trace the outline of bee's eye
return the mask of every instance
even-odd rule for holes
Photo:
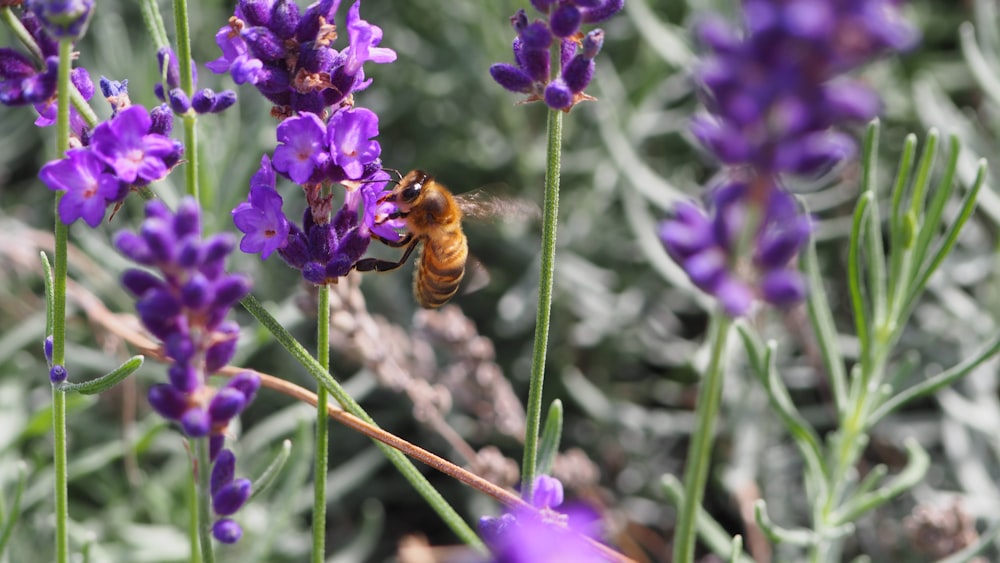
[[[406,203],[412,203],[420,194],[423,187],[423,182],[413,182],[405,187],[400,194],[400,199]]]

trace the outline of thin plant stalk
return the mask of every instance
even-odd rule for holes
[[[315,435],[314,494],[314,502],[312,519],[313,543],[312,559],[314,563],[323,563],[325,559],[326,507],[326,481],[328,461],[328,391],[321,385],[317,385],[317,423]],[[317,360],[324,370],[329,371],[330,287],[325,284],[318,287],[317,332]]]
[[[66,431],[66,394],[54,385],[52,390],[53,408],[53,457],[55,477],[54,485],[56,529],[56,563],[67,563],[69,559],[68,532],[67,448]],[[65,331],[68,241],[68,227],[59,219],[58,208],[63,195],[61,191],[56,197],[54,212],[54,235],[55,239],[52,311],[52,334],[53,338],[52,365],[65,365]],[[70,92],[73,44],[71,39],[62,39],[59,44],[59,62],[57,82],[57,107],[56,142],[57,154],[62,155],[68,150],[70,129],[69,119]]]
[[[200,550],[199,521],[199,511],[200,507],[199,502],[198,485],[196,473],[192,472],[189,477],[188,482],[187,491],[189,514],[188,532],[189,542],[189,547],[191,555],[191,563],[202,563]]]
[[[543,216],[542,250],[537,313],[528,401],[526,411],[526,423],[522,472],[522,484],[523,496],[530,504],[533,494],[533,487],[536,471],[544,378],[553,288],[561,158],[561,144],[563,111],[550,110],[548,114],[547,129],[548,133],[547,150],[547,162]]]
[[[210,522],[211,522],[211,496],[210,492],[211,466],[209,451],[209,437],[195,439],[196,455],[196,463],[195,468],[199,492],[197,501],[198,505],[198,521],[197,525],[201,556],[201,560],[205,563],[215,563]]]
[[[723,379],[726,344],[732,321],[728,316],[718,312],[713,321],[714,330],[711,335],[711,355],[708,367],[701,385],[696,408],[696,425],[690,443],[684,477],[684,502],[682,503],[675,534],[673,560],[678,563],[690,563],[694,558],[697,511],[702,502],[707,481],[716,419],[719,411]]]
[[[189,99],[193,96],[194,82],[192,64],[187,0],[174,0],[173,4],[177,38],[177,51],[180,79],[180,86]],[[195,112],[189,111],[183,115],[185,155],[186,162],[185,171],[186,193],[192,196],[204,206],[205,202],[201,198],[198,176],[199,160],[197,146],[197,121]]]

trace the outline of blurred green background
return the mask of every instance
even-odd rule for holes
[[[559,241],[545,405],[560,397],[568,409],[562,449],[578,448],[580,472],[570,496],[584,497],[604,510],[609,540],[639,560],[666,561],[675,514],[658,486],[660,474],[681,474],[695,390],[691,383],[707,321],[705,298],[693,291],[657,242],[656,225],[679,197],[695,197],[717,168],[686,131],[698,104],[690,78],[694,57],[688,29],[701,13],[715,9],[732,14],[734,0],[627,0],[624,12],[603,25],[607,37],[590,92],[600,101],[579,105],[565,120]],[[458,193],[482,186],[541,205],[545,157],[545,107],[523,104],[491,81],[488,66],[511,61],[509,16],[527,2],[367,1],[361,16],[384,30],[383,44],[400,55],[394,64],[365,67],[374,84],[355,101],[379,114],[384,165],[399,169],[424,168]],[[26,463],[28,482],[21,519],[5,558],[9,561],[49,561],[52,537],[49,390],[41,347],[45,321],[35,236],[51,228],[53,195],[36,179],[39,167],[54,156],[53,131],[35,129],[30,109],[0,107],[0,488],[9,502],[19,461]],[[163,366],[149,361],[136,378],[96,399],[75,399],[70,411],[71,536],[78,549],[89,544],[91,561],[181,561],[185,556],[187,456],[180,436],[148,411],[144,388],[163,377]],[[977,156],[991,157],[997,148],[998,102],[970,69],[959,47],[959,25],[976,20],[987,70],[1000,71],[995,2],[926,0],[911,3],[908,11],[925,36],[916,52],[875,62],[861,74],[885,99],[882,174],[890,175],[904,135],[934,126],[958,135],[967,147],[966,174]],[[923,402],[876,429],[866,461],[899,467],[901,435],[916,435],[934,454],[935,464],[924,485],[874,513],[850,543],[849,554],[866,553],[875,561],[929,561],[904,524],[914,507],[955,501],[973,517],[995,516],[1000,498],[996,442],[983,420],[1000,421],[992,372],[964,383],[951,399]],[[791,526],[807,523],[799,457],[736,353],[727,388],[707,507],[733,533],[749,533],[739,508],[760,494],[778,523]],[[328,548],[334,561],[381,561],[393,558],[400,539],[417,533],[436,546],[457,541],[366,440],[334,424],[332,433]],[[222,561],[302,561],[309,549],[309,409],[266,390],[243,417],[243,434],[236,446],[242,475],[257,475],[287,436],[293,440],[293,459],[276,487],[240,512],[246,536],[237,546],[219,550]],[[540,224],[501,221],[468,226],[470,247],[492,276],[488,287],[455,300],[481,336],[488,338],[517,397],[526,397],[535,313]],[[902,346],[921,350],[920,371],[953,363],[996,327],[995,234],[1000,208],[991,192]],[[201,117],[202,183],[212,191],[205,230],[233,230],[228,211],[246,198],[248,179],[275,142],[269,105],[250,88],[240,88],[238,104],[223,115]],[[152,106],[157,59],[135,3],[102,0],[78,51],[92,77],[127,78],[133,102]],[[817,237],[838,324],[845,333],[852,325],[843,301],[844,241],[857,188],[857,165],[848,165],[818,182],[798,187],[820,220]],[[432,426],[415,422],[410,397],[379,385],[364,357],[336,347],[332,368],[384,427],[449,459],[462,459]],[[783,372],[804,412],[821,428],[832,418],[828,390],[814,360],[804,312],[797,310],[755,318],[764,333],[779,340]],[[108,243],[115,230],[137,225],[142,202],[132,197],[113,221],[93,230],[73,225],[70,239],[83,253],[71,258],[70,275],[117,312],[132,313],[132,302],[115,283],[125,263]],[[365,276],[362,285],[368,311],[396,327],[396,336],[430,346],[443,373],[460,362],[461,352],[428,334],[426,316],[414,316],[410,267],[393,274]],[[256,295],[311,348],[315,345],[309,293],[295,273],[278,261],[238,255],[231,268],[253,275]],[[128,356],[128,348],[71,308],[68,357],[71,380],[87,380],[108,371]],[[246,333],[238,362],[311,386],[310,378],[240,310]],[[200,64],[218,57],[213,35],[233,11],[229,3],[206,1],[190,5],[194,57]],[[475,423],[474,415],[456,404],[447,421],[476,449],[493,444],[514,461],[520,459],[518,440]],[[428,470],[428,476],[471,522],[498,508],[483,496]],[[181,177],[176,174],[153,189],[171,204],[179,198]],[[200,87],[233,88],[231,82],[199,67]],[[987,409],[978,417],[961,417],[968,403]],[[160,5],[172,35],[171,8]],[[110,114],[104,102],[93,102],[101,116]],[[285,183],[286,211],[295,194]],[[773,560],[790,560],[777,548]]]

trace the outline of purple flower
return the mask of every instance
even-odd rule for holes
[[[377,47],[381,41],[383,35],[381,27],[370,25],[367,21],[360,19],[360,0],[352,5],[347,14],[347,26],[350,42],[345,51],[347,57],[344,66],[344,72],[350,75],[356,74],[365,62],[370,61],[377,63],[390,63],[396,60],[397,55],[392,49]]]
[[[43,166],[39,174],[42,181],[51,189],[64,192],[59,202],[58,209],[61,222],[70,224],[81,218],[91,227],[97,227],[101,222],[109,202],[119,200],[122,191],[122,185],[119,179],[109,172],[103,161],[90,150],[81,148],[68,151],[65,159],[50,162]]]
[[[339,111],[332,117],[328,125],[328,139],[334,163],[341,167],[348,179],[360,179],[364,172],[364,166],[375,161],[381,152],[379,142],[372,139],[378,135],[378,117],[372,112],[364,108]]]
[[[277,106],[275,112],[283,117],[307,112],[325,116],[338,110],[352,94],[365,88],[371,83],[364,78],[363,66],[365,62],[387,63],[395,60],[396,54],[390,49],[379,46],[383,36],[382,30],[360,18],[360,3],[355,3],[348,12],[346,24],[349,43],[340,52],[332,46],[338,36],[333,20],[340,1],[324,0],[313,4],[302,13],[293,1],[260,2],[241,0],[229,24],[218,31],[216,41],[223,53],[222,57],[206,65],[215,72],[230,72],[237,84],[252,83],[266,97]]]
[[[711,216],[707,215],[691,203],[678,204],[675,217],[661,224],[660,237],[668,252],[686,271],[694,284],[704,291],[717,297],[724,311],[732,317],[748,314],[754,298],[758,298],[775,305],[786,306],[801,300],[805,294],[804,280],[791,263],[811,233],[811,220],[799,212],[792,196],[778,187],[767,185],[759,179],[753,192],[749,183],[734,182],[718,187],[711,196]],[[756,206],[764,210],[748,240],[744,242],[749,210]],[[742,243],[753,252],[751,260],[746,260]],[[754,200],[760,194],[767,199],[761,207]]]
[[[175,153],[176,149],[173,141],[162,135],[149,132],[152,122],[146,109],[141,106],[133,105],[121,111],[111,120],[98,125],[93,132],[92,141],[93,150],[113,168],[120,179],[127,182],[134,182],[140,180],[147,182],[158,180],[165,176],[168,170],[165,160]]]
[[[234,224],[244,235],[240,243],[240,250],[247,253],[260,253],[262,259],[266,259],[276,250],[285,247],[290,232],[289,223],[282,210],[283,201],[275,188],[275,175],[269,158],[265,155],[261,160],[261,167],[251,180],[249,198],[247,202],[242,203],[232,211]]]
[[[589,539],[596,540],[595,525],[599,523],[598,515],[590,508],[582,505],[575,506],[558,513],[552,508],[562,503],[562,484],[550,476],[539,476],[536,480],[534,506],[537,510],[525,508],[516,510],[498,518],[482,517],[479,523],[480,533],[494,556],[489,560],[494,563],[556,563],[567,561],[586,563],[595,563],[607,561]]]
[[[0,103],[11,106],[41,103],[51,98],[55,95],[58,66],[58,60],[55,56],[47,58],[43,70],[36,69],[30,58],[13,49],[7,48],[0,48]]]
[[[25,4],[26,8],[34,13],[48,32],[55,38],[70,38],[75,39],[81,37],[85,32],[95,0],[27,0]]]
[[[330,158],[328,149],[326,128],[323,123],[315,114],[307,113],[285,120],[277,127],[277,138],[281,144],[275,149],[273,163],[275,170],[284,173],[295,182],[301,184],[310,181],[315,171],[322,168]]]
[[[726,164],[752,166],[761,174],[770,175],[784,173],[819,174],[838,161],[853,154],[853,146],[845,146],[843,139],[826,135],[830,127],[873,119],[879,108],[877,94],[859,82],[838,79],[838,75],[855,68],[887,50],[909,49],[917,40],[917,31],[900,18],[895,0],[833,2],[758,0],[745,3],[745,34],[738,33],[718,17],[708,18],[698,27],[699,40],[713,51],[702,63],[696,74],[704,85],[711,117],[699,117],[692,128],[696,136]]]
[[[530,23],[524,10],[519,10],[510,20],[517,34],[512,45],[516,64],[496,63],[490,67],[490,74],[499,85],[512,92],[527,94],[526,102],[542,101],[552,109],[567,111],[582,101],[594,100],[583,91],[589,85],[594,73],[594,59],[603,45],[604,32],[598,28],[585,35],[582,42],[577,39],[581,24],[598,22],[609,18],[622,8],[624,0],[600,0],[584,1],[562,0],[558,3],[545,0],[535,0],[532,5],[548,18]],[[560,59],[559,74],[555,77],[550,76],[550,47],[555,40],[559,42]]]

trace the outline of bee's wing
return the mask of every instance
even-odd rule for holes
[[[525,199],[495,195],[489,188],[479,188],[471,191],[455,195],[455,199],[461,210],[464,217],[493,222],[507,220],[531,221],[541,219],[541,209],[535,204]]]
[[[470,256],[467,261],[465,274],[461,284],[460,293],[467,294],[478,291],[488,285],[491,277],[487,268],[479,260],[474,257]]]

